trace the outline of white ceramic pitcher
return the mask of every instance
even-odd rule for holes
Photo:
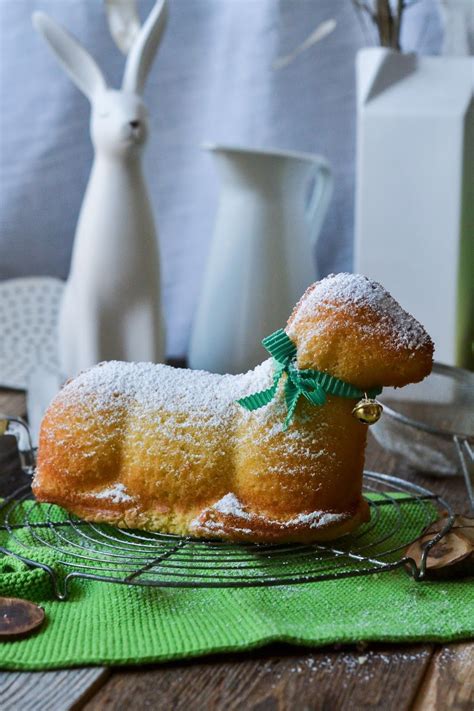
[[[261,339],[284,324],[291,309],[306,288],[315,278],[314,248],[324,220],[332,193],[332,175],[328,162],[318,155],[290,152],[257,151],[221,146],[204,146],[213,152],[220,168],[221,190],[212,245],[190,342],[189,361],[191,367],[217,372],[241,372],[253,367],[265,357]]]

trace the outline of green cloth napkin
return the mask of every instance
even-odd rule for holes
[[[37,633],[28,639],[0,643],[0,668],[21,670],[49,669],[82,665],[142,664],[214,653],[251,649],[275,641],[311,646],[364,641],[449,641],[474,637],[474,580],[442,582],[416,582],[402,569],[369,575],[307,584],[260,588],[226,589],[188,589],[136,587],[76,579],[72,581],[70,595],[65,602],[54,600],[49,573],[38,569],[30,569],[20,561],[0,554],[0,595],[22,597],[40,603],[46,611],[47,621]],[[34,542],[30,535],[15,528],[13,537],[0,529],[0,545],[59,569],[58,554]],[[420,506],[404,504],[405,528],[397,535],[408,536],[418,535],[426,523],[426,515],[420,520]],[[375,532],[367,532],[367,538],[393,526],[390,517],[398,515],[391,506],[381,507]],[[299,562],[276,563],[297,574]],[[64,514],[58,509],[54,515],[59,518]]]

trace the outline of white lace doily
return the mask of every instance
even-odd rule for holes
[[[59,372],[57,330],[58,314],[65,282],[51,277],[25,277],[0,282],[0,386],[13,388],[26,389],[30,372],[40,366],[54,373]]]

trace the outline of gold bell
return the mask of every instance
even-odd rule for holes
[[[383,407],[377,400],[369,398],[366,396],[356,404],[352,411],[352,415],[362,423],[369,425],[376,423],[380,418],[383,411]]]

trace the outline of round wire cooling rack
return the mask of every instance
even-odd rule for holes
[[[427,553],[453,526],[454,516],[449,503],[425,488],[395,477],[373,472],[364,472],[364,495],[370,504],[371,520],[334,542],[321,544],[234,544],[224,541],[201,539],[144,531],[119,529],[109,525],[89,523],[74,516],[54,505],[39,504],[32,500],[30,486],[23,486],[0,504],[0,541],[8,540],[0,552],[47,572],[51,579],[56,597],[62,601],[68,597],[71,581],[78,578],[133,585],[186,588],[235,588],[299,584],[381,572],[403,567],[417,580],[424,579]],[[403,552],[438,516],[441,510],[447,515],[444,527],[426,544],[419,567]]]

